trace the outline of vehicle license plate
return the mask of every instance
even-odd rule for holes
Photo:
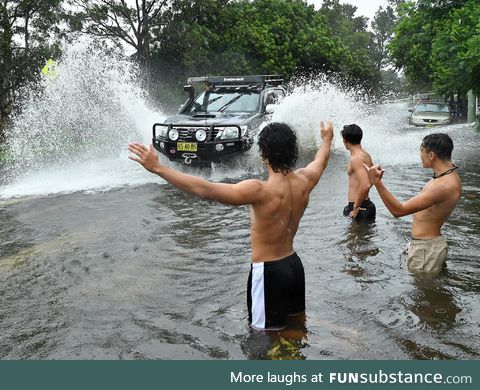
[[[177,145],[177,150],[180,151],[187,151],[196,152],[197,150],[197,143],[178,142]]]

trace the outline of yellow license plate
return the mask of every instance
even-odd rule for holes
[[[177,150],[180,151],[185,151],[196,152],[197,150],[197,143],[190,143],[182,142],[178,142],[177,145]]]

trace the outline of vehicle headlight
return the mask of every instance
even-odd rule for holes
[[[201,142],[205,140],[207,136],[206,131],[204,129],[200,129],[196,131],[195,136],[196,140]]]
[[[178,130],[174,129],[171,129],[168,134],[168,135],[170,139],[170,140],[175,141],[179,138],[179,135]]]
[[[238,128],[234,127],[226,127],[224,128],[220,128],[220,130],[218,133],[216,138],[223,139],[235,139],[239,137],[239,133]]]
[[[158,137],[166,138],[167,136],[168,128],[163,126],[161,126],[158,131],[157,134]]]

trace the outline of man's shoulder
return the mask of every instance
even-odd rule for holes
[[[310,179],[310,176],[309,176],[311,172],[306,168],[300,168],[292,172],[294,180],[296,180],[307,185]]]
[[[426,192],[431,193],[435,193],[440,194],[444,197],[448,197],[453,196],[458,193],[461,193],[461,185],[458,179],[457,179],[452,176],[451,178],[445,178],[445,180],[433,179],[426,183],[422,191],[424,193]]]
[[[258,189],[263,189],[266,184],[266,182],[262,180],[256,179],[246,179],[237,183],[237,185],[241,185],[242,187],[246,187]]]
[[[365,163],[369,163],[369,155],[367,154],[361,154],[357,155],[351,156],[349,163],[349,167],[350,166],[355,169],[360,168],[364,169],[363,164]]]

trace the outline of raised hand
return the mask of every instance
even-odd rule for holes
[[[333,139],[334,134],[333,133],[333,125],[331,121],[328,121],[326,129],[322,120],[320,123],[320,134],[323,141],[331,142]]]
[[[365,163],[363,165],[368,174],[369,180],[371,185],[375,185],[382,179],[384,172],[380,165],[373,165],[372,167],[368,167]]]
[[[128,150],[134,154],[127,157],[130,159],[139,163],[147,170],[154,173],[156,168],[161,167],[158,159],[158,155],[156,151],[151,144],[149,148],[148,148],[142,144],[134,142],[134,143],[129,144]]]

